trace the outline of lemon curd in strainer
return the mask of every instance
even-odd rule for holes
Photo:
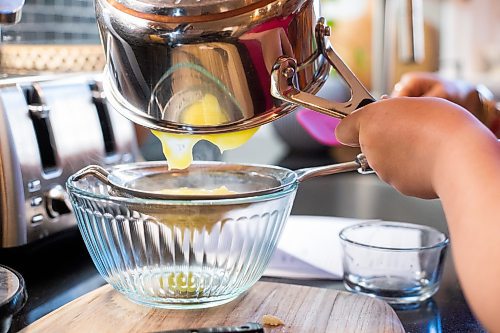
[[[226,186],[222,186],[214,189],[204,189],[183,187],[176,189],[165,189],[155,192],[157,193],[169,195],[221,195],[234,194],[238,192],[229,190]]]

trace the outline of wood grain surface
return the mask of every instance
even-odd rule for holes
[[[262,315],[269,314],[279,317],[286,325],[278,327],[265,327],[266,333],[302,332],[306,333],[335,332],[343,333],[358,332],[376,333],[381,332],[404,332],[402,325],[392,308],[384,302],[368,297],[335,290],[266,282],[259,282],[249,291],[232,302],[216,307],[199,310],[169,310],[155,309],[135,304],[116,291],[108,284],[75,300],[47,315],[25,328],[21,332],[54,333],[65,332],[91,333],[151,332],[184,328],[194,328],[233,325],[239,325],[249,322],[262,322]]]

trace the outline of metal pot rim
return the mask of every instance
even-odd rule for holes
[[[159,23],[191,23],[216,21],[231,18],[260,9],[276,1],[277,0],[258,0],[245,6],[246,1],[238,1],[239,4],[243,4],[241,7],[235,6],[225,11],[220,11],[222,9],[218,3],[206,6],[195,6],[193,11],[193,6],[185,7],[180,6],[175,7],[171,7],[170,13],[166,15],[160,15],[138,10],[138,8],[130,7],[116,0],[100,0],[122,12],[137,18]],[[203,7],[203,11],[207,14],[200,14],[200,7]]]

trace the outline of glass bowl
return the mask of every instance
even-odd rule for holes
[[[68,179],[67,186],[79,229],[89,252],[99,272],[110,285],[136,303],[162,308],[205,308],[229,302],[250,288],[262,275],[276,247],[278,240],[291,209],[297,188],[297,182],[275,193],[243,198],[206,200],[167,200],[134,198],[116,195],[111,188],[92,176],[77,180],[72,176]]]
[[[445,234],[433,228],[409,223],[379,221],[381,222],[367,222],[345,228],[339,233],[343,250],[344,284],[347,290],[379,298],[396,307],[413,307],[430,298],[437,292],[440,283],[444,261],[449,240]]]

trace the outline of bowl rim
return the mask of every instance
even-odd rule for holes
[[[289,173],[292,177],[288,177],[280,190],[267,194],[237,198],[213,199],[194,199],[190,200],[178,199],[151,199],[98,194],[80,188],[74,184],[77,172],[68,177],[66,183],[66,187],[70,195],[73,193],[91,200],[104,200],[122,204],[141,205],[168,206],[177,205],[205,206],[218,205],[233,205],[258,202],[267,201],[284,197],[297,190],[299,183],[297,174],[293,171],[289,169],[277,166],[261,164],[235,163],[230,163],[214,161],[196,161],[192,164],[201,165],[219,165],[221,164],[265,168]],[[133,166],[139,167],[150,166],[167,165],[167,161],[147,161],[143,162],[138,162],[116,165],[107,169],[129,168]]]
[[[429,226],[404,222],[388,221],[371,221],[369,222],[363,222],[343,228],[339,233],[339,237],[342,241],[362,248],[396,252],[409,252],[422,251],[442,248],[446,248],[450,241],[447,234]],[[431,231],[442,236],[444,239],[432,245],[416,247],[395,247],[370,245],[363,242],[355,241],[349,238],[346,233],[352,230],[359,229],[372,226],[383,227],[402,228],[407,229]]]

